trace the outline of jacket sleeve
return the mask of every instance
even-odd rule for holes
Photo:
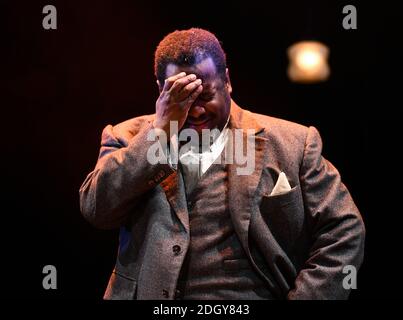
[[[157,185],[174,171],[168,164],[161,163],[151,164],[147,159],[147,153],[151,146],[157,142],[147,140],[147,135],[153,128],[151,122],[146,122],[134,136],[125,144],[114,132],[114,128],[110,125],[106,126],[102,134],[101,147],[98,160],[94,170],[88,175],[79,190],[80,200],[80,208],[83,215],[88,221],[98,228],[109,229],[120,227],[126,220],[131,210],[138,202],[142,195]]]
[[[343,272],[345,267],[349,268],[353,267],[358,271],[363,259],[364,247],[365,229],[362,218],[347,189],[341,181],[340,174],[332,164],[322,157],[322,143],[319,133],[314,127],[309,127],[306,140],[303,159],[300,170],[300,180],[308,224],[312,235],[312,244],[309,252],[309,256],[304,266],[297,276],[294,288],[288,293],[288,299],[347,299],[351,290],[343,288],[343,280],[348,274]]]

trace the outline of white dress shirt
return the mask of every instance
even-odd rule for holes
[[[179,161],[185,182],[186,192],[188,195],[193,189],[201,177],[210,167],[216,160],[218,160],[222,153],[228,140],[228,136],[229,128],[228,130],[229,116],[223,129],[216,138],[215,138],[210,146],[201,152],[200,151],[198,146],[190,146],[189,150],[185,152],[179,152]],[[173,169],[177,170],[177,166],[173,162],[171,154],[168,151],[168,162]]]

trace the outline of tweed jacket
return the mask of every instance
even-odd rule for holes
[[[243,129],[243,142],[253,139],[255,144],[254,171],[247,175],[238,175],[236,162],[228,165],[228,191],[230,215],[237,235],[252,266],[264,279],[268,289],[279,299],[347,299],[350,290],[343,288],[344,267],[353,265],[358,271],[363,259],[365,229],[362,218],[336,168],[322,156],[322,142],[318,131],[314,128],[243,110],[232,101],[229,126],[233,129]],[[120,228],[118,257],[105,293],[104,299],[173,299],[179,274],[190,242],[189,219],[183,180],[180,170],[176,171],[164,163],[150,164],[147,160],[147,152],[155,142],[147,140],[155,115],[147,115],[131,119],[114,126],[108,124],[103,131],[99,157],[94,170],[87,176],[80,189],[80,206],[82,214],[94,226],[105,229]],[[280,173],[284,171],[292,189],[279,195],[270,195]],[[254,134],[248,134],[246,129],[254,129]]]

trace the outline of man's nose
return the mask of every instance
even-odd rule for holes
[[[207,112],[203,106],[194,105],[189,109],[188,116],[191,116],[193,118],[198,118]]]

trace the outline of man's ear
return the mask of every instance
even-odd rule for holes
[[[159,90],[159,93],[161,93],[163,89],[163,85],[162,87],[161,84],[159,80],[156,80],[157,85]]]
[[[227,89],[231,95],[232,92],[232,87],[229,75],[229,71],[227,67],[226,69],[226,83]]]

